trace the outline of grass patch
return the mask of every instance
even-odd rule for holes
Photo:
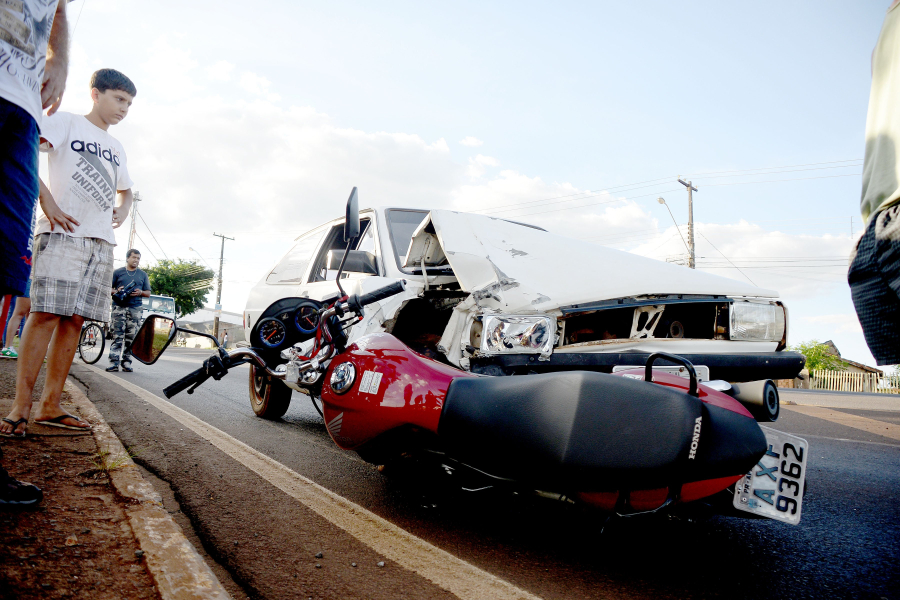
[[[119,469],[126,465],[130,459],[133,459],[141,454],[142,450],[129,447],[125,449],[125,453],[114,456],[107,450],[100,449],[93,457],[92,462],[95,473],[109,474],[109,472]]]

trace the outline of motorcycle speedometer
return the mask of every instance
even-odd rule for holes
[[[260,320],[257,325],[257,329],[259,334],[260,341],[264,347],[275,349],[282,345],[286,338],[286,326],[282,321],[276,318],[269,317]]]
[[[317,304],[310,301],[306,301],[299,304],[293,315],[293,321],[296,328],[302,335],[310,335],[316,332],[319,324],[319,308]]]

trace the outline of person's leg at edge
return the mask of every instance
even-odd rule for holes
[[[17,362],[16,395],[11,411],[6,418],[15,421],[29,418],[32,404],[32,393],[52,336],[61,318],[58,314],[39,312],[34,312],[29,315],[19,348],[19,358]],[[14,430],[11,424],[0,420],[0,432],[22,434],[26,428],[26,423],[19,424]]]
[[[78,314],[61,318],[50,343],[47,362],[46,378],[41,399],[34,420],[35,424],[45,420],[54,419],[67,414],[61,407],[61,396],[76,350],[84,318]],[[64,424],[68,426],[90,428],[88,424],[74,417],[64,419]]]
[[[12,308],[15,296],[11,295],[4,295],[0,301],[0,327],[6,328],[7,319]],[[3,349],[7,347],[5,336],[2,344]]]
[[[12,348],[16,333],[19,328],[22,319],[26,317],[30,312],[31,303],[30,298],[22,296],[15,299],[15,307],[12,312],[12,314],[7,323],[6,329],[5,344],[6,347]]]

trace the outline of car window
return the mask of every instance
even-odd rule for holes
[[[356,249],[360,251],[366,251],[376,255],[378,254],[376,247],[374,234],[375,228],[373,227],[366,227],[365,231],[362,235]]]
[[[332,227],[320,249],[309,277],[309,282],[333,281],[337,274],[337,269],[327,270],[327,255],[330,250],[339,250],[343,251],[346,247],[343,237],[343,222]],[[369,229],[370,219],[361,219],[360,224],[361,236],[350,250],[365,249],[359,247],[364,243],[368,244],[368,240],[371,233]],[[374,255],[374,237],[371,237],[371,251]]]
[[[154,313],[174,314],[175,310],[175,302],[173,298],[168,298],[150,295],[152,296],[150,298],[144,297],[142,299],[142,310]]]
[[[429,213],[425,211],[394,209],[386,211],[388,224],[393,248],[398,267],[401,267],[403,259],[404,259],[410,246],[412,234]]]
[[[300,284],[303,280],[303,276],[317,246],[327,230],[319,229],[302,236],[293,247],[280,261],[267,277],[266,282],[272,284]]]

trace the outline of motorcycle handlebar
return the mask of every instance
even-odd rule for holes
[[[211,367],[218,374],[227,372],[228,365],[233,365],[238,358],[248,358],[273,377],[283,379],[284,373],[274,372],[268,367],[263,359],[250,348],[239,348],[228,353],[228,356],[225,361],[226,366],[224,371],[220,365],[218,369],[206,364],[167,387],[163,391],[165,396],[169,398],[193,386],[201,384],[212,376],[209,371]],[[365,306],[403,292],[406,288],[406,280],[400,280],[367,294],[350,296],[345,307],[359,312]],[[326,315],[333,314],[334,308],[327,310]]]
[[[365,306],[403,292],[406,288],[406,280],[400,280],[369,293],[352,297],[347,301],[351,308],[358,310]]]
[[[206,365],[190,373],[181,379],[162,390],[166,398],[171,398],[175,395],[183,391],[194,384],[201,384],[211,376],[207,373]]]

